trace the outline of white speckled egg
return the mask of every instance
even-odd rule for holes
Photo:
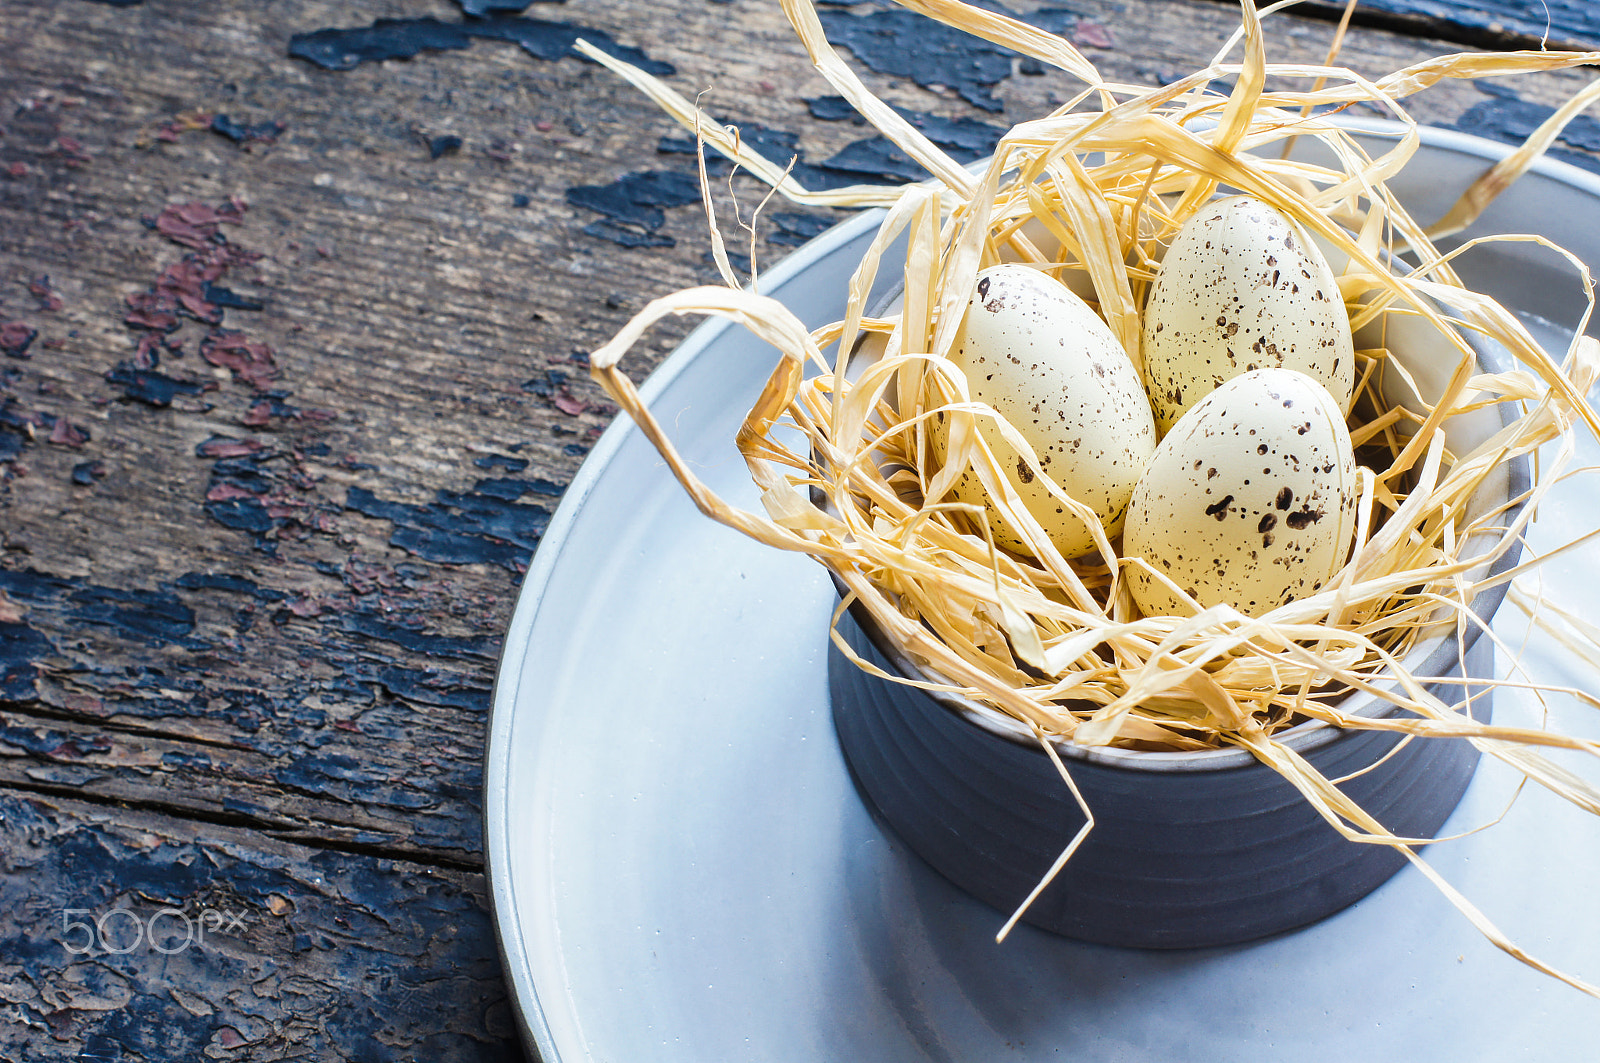
[[[1110,538],[1118,534],[1130,495],[1156,447],[1155,425],[1135,367],[1107,325],[1062,283],[1035,269],[1011,263],[981,271],[951,358],[966,375],[972,399],[988,404],[1008,420],[1033,447],[1041,467],[1067,495],[1093,509]],[[980,417],[977,428],[1029,510],[1065,557],[1081,556],[1093,549],[1092,533],[1084,521],[1057,501],[1000,433],[992,418]],[[953,489],[958,500],[986,506],[995,543],[1014,552],[1029,553],[1022,539],[990,504],[977,480],[969,471]],[[936,455],[943,459],[942,415],[936,420],[933,438]]]
[[[1356,373],[1350,325],[1332,270],[1316,245],[1294,221],[1253,197],[1237,196],[1211,202],[1188,220],[1166,252],[1146,302],[1142,320],[1143,380],[1161,432],[1165,434],[1184,412],[1227,380],[1257,368],[1280,367],[1298,370],[1318,381],[1333,395],[1341,411],[1349,410]]]
[[[1250,371],[1227,382],[1189,410],[1162,441],[1131,498],[1124,535],[1123,555],[1142,558],[1204,606],[1229,604],[1254,617],[1320,589],[1347,561],[1355,527],[1357,484],[1351,442],[1338,403],[1320,383],[1295,370],[1276,368]],[[1124,565],[1132,596],[1145,615],[1188,615],[1193,611],[1172,591],[1138,565]]]

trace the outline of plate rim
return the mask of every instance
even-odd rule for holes
[[[486,727],[481,793],[484,872],[492,925],[511,1004],[525,1048],[532,1048],[539,1063],[570,1063],[554,1040],[532,973],[529,950],[517,923],[510,872],[510,836],[504,803],[509,793],[509,732],[516,707],[517,667],[528,652],[531,631],[545,603],[544,590],[566,550],[571,526],[631,435],[640,431],[632,420],[618,415],[602,433],[568,485],[539,542],[519,589],[496,664]],[[767,287],[786,282],[842,246],[876,229],[886,211],[872,207],[833,226],[762,272]],[[648,405],[684,373],[709,346],[736,323],[712,317],[695,327],[639,388],[641,399]],[[1421,125],[1418,144],[1495,164],[1514,153],[1518,147],[1451,128]],[[1543,154],[1526,173],[1549,178],[1600,199],[1600,175]],[[1341,115],[1332,119],[1348,131],[1388,138],[1403,135],[1409,127],[1397,121]]]
[[[525,1044],[531,1042],[541,1063],[561,1063],[563,1058],[553,1038],[533,980],[520,928],[515,923],[508,871],[509,853],[504,802],[509,790],[509,733],[511,716],[516,707],[516,674],[508,669],[526,656],[532,629],[545,601],[543,592],[564,553],[572,523],[631,435],[640,431],[632,420],[619,415],[606,427],[568,485],[539,542],[520,587],[497,661],[486,729],[483,784],[481,793],[485,875],[491,916],[501,964]],[[834,225],[761,273],[767,288],[788,281],[840,247],[877,229],[886,211],[873,207]],[[647,406],[653,403],[706,349],[736,323],[714,316],[697,325],[639,387],[640,398]]]

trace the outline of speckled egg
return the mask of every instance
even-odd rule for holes
[[[951,359],[964,371],[972,399],[991,406],[1014,426],[1034,449],[1042,469],[1072,498],[1090,507],[1113,539],[1119,532],[1130,495],[1156,448],[1155,424],[1136,369],[1110,329],[1085,302],[1052,277],[1025,265],[995,265],[980,273]],[[977,427],[1026,506],[1065,557],[1081,556],[1094,548],[1092,533],[1086,522],[1054,498],[1013,447],[1005,441],[992,418],[979,417]],[[976,478],[969,471],[953,488],[956,499],[985,506],[996,544],[1015,552],[1029,553],[1020,535],[996,512]],[[936,456],[943,459],[942,414],[936,421],[933,435]]]
[[[1347,561],[1354,533],[1357,490],[1355,465],[1348,431],[1336,400],[1320,383],[1295,370],[1275,368],[1250,371],[1229,381],[1192,407],[1163,439],[1131,499],[1123,540],[1124,556],[1142,558],[1205,607],[1225,603],[1252,617],[1321,589]],[[1193,611],[1170,589],[1139,565],[1123,566],[1134,601],[1146,615],[1188,615]]]
[[[1142,319],[1143,380],[1160,430],[1164,435],[1186,411],[1226,381],[1257,368],[1281,367],[1301,371],[1321,383],[1334,397],[1341,411],[1348,411],[1356,373],[1350,324],[1334,275],[1321,251],[1294,221],[1255,198],[1237,195],[1212,202],[1188,219],[1166,252],[1146,302]]]

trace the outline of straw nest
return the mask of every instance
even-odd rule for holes
[[[1484,175],[1446,216],[1425,229],[1385,187],[1420,145],[1402,101],[1436,83],[1600,63],[1600,54],[1542,51],[1444,56],[1372,81],[1333,65],[1269,64],[1261,15],[1244,0],[1239,31],[1210,66],[1158,89],[1109,82],[1066,40],[1021,22],[950,0],[897,0],[902,5],[1068,72],[1083,90],[1052,114],[1012,127],[981,171],[961,167],[865,86],[828,44],[809,0],[782,3],[822,76],[932,177],[919,184],[809,192],[663,83],[592,48],[585,53],[630,80],[712,147],[798,203],[885,207],[880,230],[850,281],[846,318],[813,332],[782,304],[739,285],[718,232],[710,183],[703,180],[713,253],[727,282],[660,297],[590,358],[594,375],[646,433],[704,513],[769,545],[817,557],[926,675],[893,679],[956,691],[1026,723],[1049,751],[1052,741],[1159,749],[1244,748],[1286,777],[1348,838],[1400,849],[1499,947],[1591,994],[1600,990],[1528,957],[1415,855],[1421,840],[1394,837],[1273,736],[1301,721],[1465,739],[1587,810],[1600,813],[1600,790],[1540,754],[1548,746],[1600,753],[1594,743],[1547,730],[1485,725],[1401,664],[1418,640],[1444,632],[1462,638],[1482,624],[1469,607],[1476,595],[1538,563],[1537,557],[1490,578],[1489,566],[1520,540],[1543,495],[1568,469],[1578,433],[1600,434],[1600,420],[1585,398],[1600,372],[1600,346],[1582,328],[1566,352],[1545,352],[1507,308],[1463,286],[1451,261],[1432,241],[1468,226],[1600,91],[1598,82],[1563,106],[1519,151]],[[1361,462],[1357,540],[1347,564],[1322,590],[1253,619],[1224,604],[1186,616],[1140,616],[1124,586],[1129,559],[1102,533],[1089,557],[1064,559],[1020,504],[977,432],[956,433],[942,465],[932,459],[930,418],[994,418],[947,360],[980,268],[1007,260],[1088,276],[1099,312],[1138,365],[1141,305],[1164,245],[1221,188],[1244,191],[1280,209],[1350,257],[1339,283],[1354,330],[1379,338],[1358,351],[1358,393],[1349,428]],[[729,317],[775,348],[780,358],[736,438],[766,512],[749,512],[725,503],[698,480],[617,366],[630,347],[661,317],[687,314]],[[1442,394],[1396,406],[1383,400],[1382,381],[1405,371],[1383,346],[1384,325],[1397,314],[1426,320],[1458,359]],[[1034,547],[1031,557],[997,550],[974,508],[951,501],[947,489],[968,470]],[[1452,453],[1441,426],[1453,415],[1503,401],[1517,404],[1511,423],[1469,453]],[[1371,154],[1332,115],[1355,102],[1380,103],[1402,124],[1383,152]],[[1532,490],[1469,520],[1467,502],[1502,466],[1521,459],[1537,465]],[[903,273],[902,308],[892,316],[868,317],[867,294],[882,271]],[[1371,692],[1396,707],[1392,716],[1351,718],[1339,710],[1350,691]],[[1468,336],[1474,334],[1508,351],[1509,372],[1482,375]],[[884,353],[851,383],[844,372],[851,350],[874,342]],[[1594,304],[1589,272],[1574,256],[1565,254]],[[1036,476],[1047,474],[1018,435]],[[904,261],[887,258],[904,237]]]

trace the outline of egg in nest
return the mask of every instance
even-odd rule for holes
[[[1181,590],[1203,607],[1227,603],[1250,617],[1319,591],[1346,563],[1354,534],[1358,489],[1351,441],[1338,403],[1320,383],[1293,369],[1255,369],[1229,381],[1191,408],[1163,439],[1130,500],[1123,545],[1124,557],[1141,558],[1149,566],[1123,565],[1133,599],[1145,615],[1189,615],[1194,611],[1176,591]]]
[[[1156,446],[1155,424],[1137,370],[1107,324],[1065,285],[1035,268],[1007,263],[980,272],[951,359],[965,374],[971,399],[990,406],[1011,423],[1034,450],[1040,469],[1073,499],[1092,509],[1109,538],[1119,534],[1129,499]],[[1005,440],[992,417],[979,416],[976,426],[1010,484],[1065,558],[1081,556],[1095,548],[1091,530],[1085,521],[1054,497],[1019,452]],[[1022,536],[1006,521],[970,470],[952,488],[955,499],[984,507],[995,543],[1013,552],[1031,554]],[[936,458],[946,458],[947,414],[938,414],[931,434]]]
[[[1183,225],[1162,259],[1142,314],[1142,378],[1161,433],[1167,432],[1187,410],[1229,379],[1259,368],[1287,368],[1303,372],[1326,387],[1342,411],[1349,411],[1355,378],[1355,356],[1349,321],[1334,273],[1315,243],[1296,222],[1254,197],[1234,196],[1208,203]]]

